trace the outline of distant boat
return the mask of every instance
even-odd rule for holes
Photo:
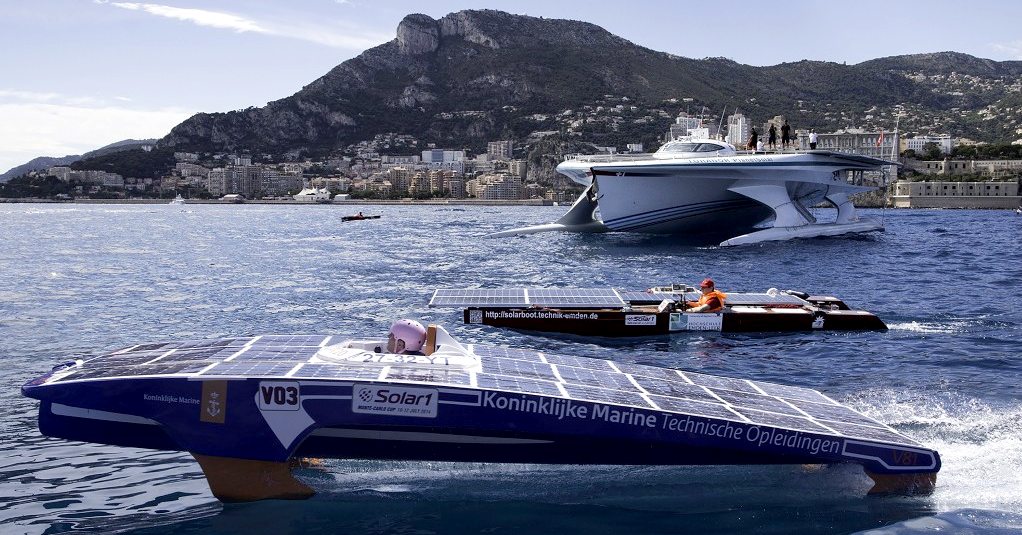
[[[364,215],[360,213],[359,214],[348,216],[344,216],[340,219],[344,222],[365,220],[368,219],[379,219],[382,217],[379,215]]]
[[[182,205],[186,204],[185,200],[179,193],[175,198],[168,203],[168,204],[173,205]]]
[[[297,194],[293,196],[294,200],[301,202],[316,202],[323,203],[330,202],[330,192],[325,188],[305,188]]]

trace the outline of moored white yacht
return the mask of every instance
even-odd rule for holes
[[[741,153],[728,143],[709,139],[669,141],[653,154],[599,156],[570,159],[558,165],[557,171],[587,187],[568,212],[554,223],[500,232],[496,236],[514,235],[556,230],[583,232],[617,231],[683,235],[689,240],[720,241],[721,246],[882,230],[882,223],[858,216],[848,196],[877,188],[862,184],[863,171],[878,171],[893,163],[871,157],[820,150],[770,153]],[[807,208],[825,201],[837,207],[838,213],[834,223],[818,223]]]
[[[299,202],[330,202],[330,193],[328,189],[324,188],[316,188],[308,187],[293,196],[294,199]]]

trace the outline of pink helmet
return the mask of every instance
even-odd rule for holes
[[[402,319],[393,323],[390,329],[387,348],[389,352],[397,353],[416,352],[421,350],[426,338],[426,329],[422,324],[414,320]]]

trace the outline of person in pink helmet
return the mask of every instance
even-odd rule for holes
[[[426,328],[420,323],[414,320],[402,319],[394,322],[391,327],[388,335],[387,348],[387,352],[397,354],[420,354],[426,339]]]

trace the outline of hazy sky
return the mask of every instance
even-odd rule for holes
[[[693,58],[724,56],[742,63],[761,66],[806,59],[853,63],[884,56],[952,50],[995,60],[1022,60],[1022,1],[907,0],[706,2],[636,0],[612,2],[568,0],[444,0],[428,2],[400,0],[155,0],[151,3],[98,0],[0,0],[0,173],[38,156],[77,154],[126,138],[162,137],[173,126],[194,113],[240,109],[289,96],[336,65],[394,37],[397,24],[406,14],[418,12],[438,18],[455,10],[488,8],[535,16],[584,20],[598,25],[641,46]]]

